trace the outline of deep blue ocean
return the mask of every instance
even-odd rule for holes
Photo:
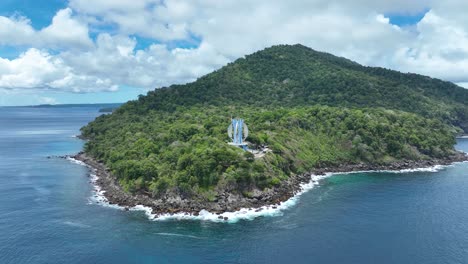
[[[93,192],[87,168],[63,159],[46,157],[53,155],[73,154],[81,150],[84,142],[72,136],[79,134],[79,128],[99,115],[99,105],[42,108],[22,107],[0,108],[0,263],[240,263],[468,263],[468,163],[446,167],[437,172],[385,173],[361,173],[332,176],[321,181],[320,185],[302,195],[296,205],[284,211],[282,216],[260,217],[250,221],[242,219],[236,223],[218,223],[206,221],[184,220],[149,221],[144,212],[125,211],[90,203]],[[468,139],[459,139],[457,148],[468,152]]]

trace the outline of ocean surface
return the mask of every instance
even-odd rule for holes
[[[468,263],[468,163],[462,163],[432,171],[393,173],[360,173],[336,175],[321,180],[319,185],[300,196],[288,209],[248,220],[239,218],[235,223],[192,220],[149,220],[143,211],[125,211],[96,204],[93,199],[94,193],[87,168],[63,159],[46,157],[54,155],[74,154],[82,149],[83,142],[75,137],[79,132],[79,128],[96,117],[101,105],[41,108],[23,107],[0,108],[0,263],[227,263],[464,263]],[[458,139],[457,148],[468,152],[468,139]]]

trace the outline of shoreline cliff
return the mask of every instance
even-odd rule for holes
[[[301,191],[302,184],[309,183],[312,179],[311,175],[323,175],[327,173],[342,173],[362,171],[397,171],[409,169],[427,168],[439,165],[449,165],[456,162],[468,161],[468,157],[465,153],[459,152],[451,156],[446,158],[417,161],[400,161],[385,165],[362,164],[346,164],[334,167],[317,168],[308,173],[292,176],[288,179],[284,181],[278,186],[263,191],[255,190],[247,198],[241,194],[225,191],[218,194],[212,202],[200,197],[183,198],[174,192],[167,195],[161,198],[152,198],[150,193],[139,192],[134,194],[127,193],[121,187],[105,165],[88,156],[85,153],[81,152],[70,157],[82,162],[93,169],[98,178],[96,184],[100,187],[109,203],[121,206],[127,209],[140,205],[149,207],[156,216],[170,214],[184,213],[196,216],[203,210],[220,215],[225,212],[231,212],[240,210],[242,208],[253,208],[259,210],[264,206],[273,206],[273,209],[282,202],[286,201]]]

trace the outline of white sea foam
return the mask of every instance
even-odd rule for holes
[[[393,173],[397,174],[402,173],[425,172],[438,172],[447,167],[452,166],[458,162],[456,162],[450,165],[435,165],[430,167],[416,168],[407,169],[395,170],[365,170],[359,171],[339,172],[327,173],[326,175],[330,176],[335,175],[351,174],[364,173]]]
[[[98,177],[95,173],[95,171],[93,168],[93,173],[90,174],[90,180],[93,186],[93,193],[91,197],[89,199],[89,204],[97,204],[111,208],[123,210],[125,208],[116,204],[111,204],[105,196],[105,192],[97,183]]]
[[[66,159],[73,163],[84,166],[89,167],[87,164],[79,160],[75,159],[71,157],[67,157]]]
[[[318,185],[320,180],[330,176],[331,174],[322,176],[314,175],[311,176],[311,180],[307,183],[301,185],[301,190],[294,196],[286,201],[283,202],[278,205],[270,205],[257,208],[241,208],[240,210],[232,212],[226,212],[219,214],[211,213],[205,210],[201,210],[198,215],[195,215],[186,213],[168,214],[158,215],[152,214],[152,210],[151,208],[139,205],[130,210],[142,210],[151,219],[156,221],[175,220],[193,220],[235,223],[241,220],[252,220],[258,217],[264,217],[281,216],[285,210],[289,209],[297,203],[301,195]],[[227,220],[223,219],[227,216]]]
[[[89,204],[98,204],[104,206],[122,210],[125,208],[124,207],[114,204],[109,203],[108,199],[104,196],[105,192],[97,183],[98,179],[99,179],[97,175],[96,174],[96,169],[93,168],[89,166],[85,163],[81,161],[75,159],[71,157],[67,157],[67,161],[68,160],[73,163],[83,166],[88,167],[91,171],[89,177],[90,175],[90,181],[93,187],[93,190],[92,195],[89,199]]]
[[[453,165],[437,165],[432,167],[397,170],[363,171],[328,173],[324,175],[311,175],[310,181],[301,185],[300,191],[295,195],[286,201],[282,202],[278,205],[270,205],[257,208],[241,208],[240,210],[232,212],[226,212],[219,214],[211,213],[205,210],[201,210],[198,215],[187,213],[165,214],[159,215],[153,214],[152,208],[142,205],[137,205],[129,209],[131,211],[143,211],[148,218],[155,221],[180,220],[193,220],[219,222],[235,223],[241,220],[252,220],[258,217],[271,217],[283,215],[284,211],[296,205],[299,200],[301,195],[319,185],[321,180],[335,175],[376,172],[383,173],[401,173],[424,172],[438,172],[444,168]],[[104,194],[104,192],[97,183],[98,178],[95,173],[95,169],[91,168],[92,172],[90,178],[94,188],[92,197],[90,199],[90,203],[97,204],[117,209],[123,210],[124,207],[114,204],[110,204]],[[73,162],[88,167],[85,163],[72,158],[67,159]],[[227,220],[223,219],[227,216]]]
[[[421,172],[436,172],[440,171],[450,165],[435,165],[435,166],[423,168],[404,169],[402,170],[394,171],[388,170],[383,172],[398,173],[402,173]]]
[[[301,185],[300,191],[294,196],[288,200],[277,205],[264,206],[259,208],[241,208],[240,210],[232,212],[225,212],[219,215],[209,212],[205,210],[201,210],[198,215],[195,215],[187,213],[167,214],[157,215],[152,213],[152,208],[141,205],[137,205],[129,209],[131,211],[143,211],[148,218],[155,221],[176,220],[194,220],[220,222],[236,223],[240,220],[252,220],[261,216],[279,216],[283,215],[283,211],[295,205],[299,199],[300,195],[308,191],[318,185],[321,179],[331,176],[333,174],[327,174],[322,176],[312,175],[309,182]],[[83,162],[70,157],[66,158],[73,163],[88,167],[91,169],[90,180],[93,186],[93,193],[89,200],[89,204],[97,204],[117,209],[123,210],[124,207],[110,203],[105,196],[105,192],[97,183],[98,178],[95,169],[89,166]],[[227,221],[223,220],[225,216],[229,219]],[[223,219],[219,219],[220,215]]]

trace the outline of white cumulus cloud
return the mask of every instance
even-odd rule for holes
[[[0,45],[29,47],[26,51],[16,58],[10,59],[0,58],[0,89],[19,90],[47,89],[77,92],[116,91],[121,86],[152,88],[191,81],[237,58],[272,45],[301,43],[312,48],[352,59],[366,65],[381,66],[403,71],[420,73],[465,85],[468,81],[468,18],[464,12],[468,4],[461,0],[433,1],[413,0],[377,1],[299,0],[295,1],[265,0],[252,1],[248,0],[164,0],[70,0],[67,8],[58,11],[49,26],[36,30],[32,26],[32,22],[24,17],[0,17]],[[416,14],[430,9],[419,23],[411,27],[399,27],[392,24],[387,14]],[[179,45],[183,42],[192,42],[199,38],[199,45],[189,48]],[[140,48],[139,42],[142,38],[153,43]],[[90,32],[95,33],[91,39]]]
[[[34,48],[31,48],[17,58],[12,60],[0,58],[0,87],[7,89],[38,89],[62,90],[76,92],[87,92],[104,90],[113,91],[118,87],[108,78],[100,78],[95,76],[76,73],[74,69],[66,64],[62,58]]]
[[[92,40],[90,39],[87,25],[79,21],[72,17],[72,11],[70,8],[66,8],[57,12],[49,26],[37,31],[31,26],[31,21],[24,17],[8,17],[0,16],[0,45],[25,45],[33,47],[54,48],[62,48],[66,49],[75,48],[90,48],[93,44]]]

